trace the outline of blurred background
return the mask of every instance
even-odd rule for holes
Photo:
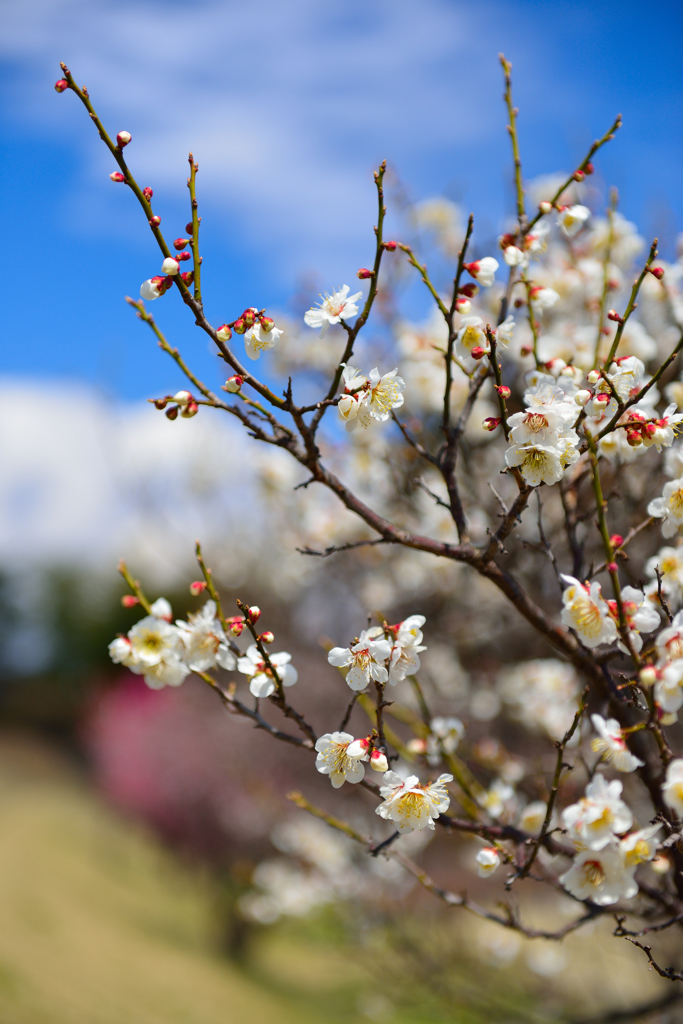
[[[331,705],[318,686],[326,635],[337,643],[363,626],[368,611],[421,612],[446,622],[457,646],[432,649],[432,683],[437,700],[468,708],[483,743],[499,697],[484,687],[472,704],[472,680],[485,670],[476,622],[448,619],[454,573],[414,561],[396,566],[372,554],[320,564],[297,553],[296,545],[324,546],[334,512],[322,499],[312,505],[291,496],[301,477],[279,453],[263,453],[232,424],[207,415],[171,424],[145,401],[181,387],[181,376],[123,301],[160,268],[155,245],[126,189],[110,183],[111,160],[74,96],[52,90],[64,59],[111,131],[130,130],[129,160],[173,238],[187,221],[187,153],[198,159],[204,296],[209,320],[220,324],[251,304],[277,312],[297,343],[303,314],[320,292],[350,282],[373,255],[373,168],[388,159],[389,236],[412,234],[439,268],[429,217],[477,215],[476,245],[490,253],[514,206],[498,51],[511,59],[525,173],[529,178],[570,170],[621,110],[625,128],[601,154],[590,203],[598,208],[611,184],[619,187],[621,212],[672,259],[682,225],[680,4],[663,0],[652,14],[637,3],[409,0],[178,3],[25,0],[1,4],[2,174],[11,271],[5,287],[0,374],[0,899],[5,927],[0,942],[0,1017],[9,1024],[108,1024],[126,1017],[133,1024],[362,1019],[406,1022],[589,1019],[606,1005],[647,1001],[649,980],[642,970],[629,989],[629,950],[583,954],[579,940],[566,951],[443,917],[386,866],[359,863],[354,852],[288,807],[283,795],[294,786],[327,794],[305,756],[277,749],[221,710],[196,680],[157,694],[107,660],[107,642],[133,624],[137,613],[121,608],[116,562],[123,555],[152,597],[167,596],[179,617],[192,609],[193,541],[200,536],[229,606],[236,597],[260,605],[299,669],[302,693],[317,713]],[[222,379],[214,356],[173,295],[152,309],[162,329],[212,387]],[[398,278],[390,298],[414,321],[427,316],[427,300],[411,281]],[[476,894],[471,850],[463,848],[452,865],[438,849],[428,856]],[[612,976],[598,1003],[575,987],[591,971]],[[397,605],[401,572],[415,599],[409,608]],[[331,877],[345,877],[343,895]]]

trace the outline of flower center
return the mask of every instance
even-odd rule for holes
[[[669,507],[673,516],[677,518],[683,518],[683,488],[678,488],[669,498]]]
[[[605,874],[599,861],[586,861],[582,867],[581,876],[582,884],[597,887],[605,881]]]
[[[593,638],[599,634],[601,627],[601,616],[600,611],[596,604],[586,596],[579,596],[574,603],[573,614],[578,629]]]
[[[525,418],[525,423],[529,430],[533,432],[538,432],[543,430],[548,426],[548,422],[546,416],[540,413],[528,413]]]

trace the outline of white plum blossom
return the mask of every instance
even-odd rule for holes
[[[505,453],[505,461],[507,466],[511,468],[518,467],[526,483],[533,487],[538,486],[542,483],[551,484],[558,482],[562,478],[564,469],[560,450],[556,446],[537,444],[513,445]]]
[[[485,257],[481,259],[465,265],[465,267],[473,278],[483,287],[490,287],[493,283],[495,279],[495,273],[499,266],[498,261],[492,257]]]
[[[653,583],[647,589],[656,599],[657,591],[656,571],[657,567],[662,575],[662,587],[664,595],[675,607],[679,607],[683,602],[683,548],[675,548],[666,546],[660,549],[657,554],[647,561],[645,568],[646,575],[653,579]]]
[[[501,324],[496,328],[495,333],[496,340],[499,346],[505,348],[509,345],[513,338],[514,331],[516,326],[516,322],[510,313]]]
[[[162,262],[161,273],[166,275],[173,276],[177,275],[179,272],[179,261],[173,257],[168,257]]]
[[[392,648],[390,642],[383,638],[375,639],[364,631],[358,640],[349,648],[334,647],[328,652],[328,662],[333,666],[343,668],[348,667],[346,682],[352,690],[362,691],[373,681],[381,683],[387,682],[389,674],[385,664],[390,657]]]
[[[140,296],[147,301],[152,301],[158,298],[162,293],[159,287],[162,282],[162,278],[157,277],[144,281],[140,288]]]
[[[404,400],[405,381],[397,374],[397,368],[381,376],[376,367],[371,370],[368,377],[363,376],[353,367],[345,366],[342,378],[344,382],[345,392],[339,399],[338,408],[339,416],[346,424],[347,430],[353,430],[357,426],[368,427],[373,419],[380,422],[388,420],[393,409],[402,407]]]
[[[661,519],[661,526],[662,534],[666,539],[674,536],[683,525],[683,476],[668,482],[664,486],[662,496],[654,499],[647,506],[648,515]]]
[[[315,742],[315,749],[318,755],[316,759],[315,766],[320,773],[329,775],[332,786],[336,789],[341,787],[346,782],[357,784],[364,778],[365,770],[363,762],[368,760],[368,754],[363,750],[356,756],[351,756],[348,751],[350,745],[354,742],[354,738],[351,734],[344,732],[325,733]]]
[[[530,728],[544,731],[554,740],[560,740],[570,727],[577,709],[580,688],[575,668],[564,662],[552,658],[531,660],[506,668],[500,673],[498,687],[501,697],[510,707],[516,719]],[[578,741],[576,733],[573,740]]]
[[[462,320],[462,325],[456,336],[455,347],[455,355],[471,369],[476,363],[471,353],[473,349],[481,348],[485,352],[489,352],[489,342],[482,327],[483,321],[479,316],[465,316]]]
[[[349,297],[349,286],[345,284],[342,288],[330,294],[326,293],[321,297],[321,302],[307,311],[304,316],[304,320],[308,327],[320,330],[320,337],[324,337],[330,326],[354,316],[358,313],[358,301],[363,297],[360,291]]]
[[[130,640],[125,636],[118,636],[108,645],[108,649],[111,660],[116,664],[122,664],[126,667],[131,668],[136,663]]]
[[[538,286],[531,288],[530,295],[532,304],[535,309],[542,311],[552,308],[560,299],[558,292],[553,289],[548,287]]]
[[[661,829],[661,824],[655,824],[627,835],[620,841],[619,845],[627,867],[636,867],[640,864],[653,860],[655,856],[658,843],[654,838]]]
[[[662,787],[662,794],[665,801],[678,817],[683,819],[683,759],[675,759],[668,765],[666,773],[665,781]]]
[[[617,844],[611,844],[598,851],[589,848],[579,853],[569,870],[559,877],[559,881],[571,895],[580,900],[589,900],[599,906],[613,905],[620,899],[630,899],[638,893],[638,886],[634,879],[635,865],[627,866],[625,855]]]
[[[586,788],[586,795],[578,802],[565,808],[561,816],[570,836],[577,846],[586,848],[591,851],[600,851],[613,841],[615,836],[623,834],[631,828],[633,821],[632,813],[621,798],[622,782],[618,780],[607,782],[602,774],[597,773]]]
[[[477,854],[475,859],[477,863],[477,873],[482,878],[491,876],[496,871],[500,864],[501,860],[498,850],[494,847],[483,847]]]
[[[245,655],[237,660],[237,670],[248,676],[250,692],[257,698],[267,697],[275,692],[276,684],[272,673],[255,644],[251,644],[247,650]],[[273,654],[269,654],[269,660],[275,673],[283,686],[287,687],[296,684],[298,677],[296,669],[290,664],[291,656],[287,651]]]
[[[171,604],[167,599],[160,597],[150,606],[150,611],[152,615],[167,622],[172,622],[173,616]],[[178,401],[178,396],[175,396],[174,400]]]
[[[446,789],[446,784],[454,779],[451,774],[442,774],[434,783],[421,785],[417,776],[410,776],[404,779],[395,772],[390,771],[385,773],[380,792],[384,802],[375,809],[377,814],[393,823],[397,831],[403,834],[428,828],[434,829],[434,820],[449,809],[450,797]]]
[[[545,802],[540,800],[531,802],[524,807],[519,819],[519,826],[523,831],[532,835],[536,835],[540,834],[545,818],[547,811],[547,806]]]
[[[642,766],[644,762],[631,753],[628,749],[617,719],[604,719],[600,714],[591,714],[591,720],[594,728],[598,735],[591,743],[592,749],[603,756],[604,760],[622,772],[633,772],[637,767]]]
[[[678,612],[674,617],[670,625],[659,633],[655,641],[655,645],[660,658],[659,663],[661,667],[668,662],[678,659],[683,659],[683,612]]]
[[[393,685],[403,680],[407,676],[416,674],[420,669],[419,653],[427,649],[421,642],[423,637],[421,628],[426,621],[424,616],[414,615],[409,617],[395,627],[390,627],[393,638],[393,643],[389,665],[389,683]]]
[[[465,732],[464,724],[457,718],[439,716],[432,719],[430,723],[430,733],[426,741],[426,752],[427,760],[431,767],[439,764],[444,754],[448,755],[455,752]]]
[[[524,266],[528,264],[528,254],[518,247],[513,245],[509,245],[503,251],[503,257],[506,264],[511,267],[518,266]]]
[[[278,343],[283,331],[273,326],[269,331],[265,331],[261,323],[257,319],[253,325],[244,333],[245,346],[245,350],[248,357],[253,360],[259,359],[261,352],[274,348]]]
[[[677,405],[673,403],[667,407],[662,417],[649,422],[643,436],[643,445],[647,448],[654,445],[659,453],[663,447],[667,448],[672,445],[676,435],[680,429],[680,425],[683,420],[683,413],[676,413]]]
[[[585,585],[573,577],[562,574],[561,579],[568,584],[562,595],[563,600],[562,623],[575,630],[585,647],[593,648],[605,643],[612,643],[617,637],[617,627],[607,602],[602,598],[600,584],[594,580],[590,585]]]
[[[659,627],[661,619],[658,612],[642,591],[629,585],[621,590],[622,606],[628,627],[631,645],[636,652],[642,650],[643,643],[639,632],[651,632]],[[617,644],[623,652],[629,654],[628,648],[620,639]],[[614,611],[615,617],[618,613],[615,605]]]
[[[237,666],[237,657],[230,649],[224,630],[216,614],[216,601],[208,600],[199,612],[188,615],[188,621],[177,620],[176,624],[184,644],[184,660],[192,671],[207,671],[217,665],[227,670],[234,670]]]
[[[660,671],[654,687],[654,699],[664,712],[671,714],[677,712],[683,705],[683,660],[679,658],[665,665]]]
[[[590,210],[582,205],[579,204],[565,207],[558,213],[558,223],[561,229],[567,237],[574,237],[582,228],[590,216]]]
[[[119,637],[109,645],[110,658],[117,663],[123,664],[134,673],[143,675],[146,684],[153,689],[159,689],[167,685],[180,686],[190,672],[190,668],[183,662],[184,648],[180,631],[166,619],[172,614],[170,604],[162,597],[151,606],[152,614],[145,617],[133,626],[126,637]]]
[[[477,798],[480,806],[486,810],[492,818],[497,819],[503,815],[506,809],[506,804],[514,798],[515,794],[513,787],[501,779],[496,777],[491,783],[487,791],[486,791]]]

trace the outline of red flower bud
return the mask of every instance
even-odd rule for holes
[[[250,606],[248,609],[248,615],[250,622],[255,623],[259,619],[261,615],[261,609],[257,606]]]
[[[186,231],[189,235],[193,235],[194,230],[193,227],[193,223],[189,221],[186,225]],[[198,228],[201,221],[201,218],[198,218]]]
[[[168,403],[168,398],[161,398],[153,401],[153,403],[158,410],[162,410],[165,409]]]
[[[184,272],[180,274],[180,276],[185,284],[188,286],[192,284],[194,280],[194,275],[193,271],[187,271],[189,272]]]
[[[585,164],[584,168],[584,172],[586,175],[590,175],[594,173],[594,165],[591,163],[593,162],[589,162]]]
[[[234,322],[233,327],[235,332],[240,335],[245,333],[247,329],[247,325],[242,317]]]
[[[610,573],[614,573],[618,572],[618,567],[616,563],[615,562],[611,562],[607,564],[607,569]]]
[[[172,406],[167,409],[166,410],[165,414],[168,419],[172,421],[177,419],[178,414],[179,410],[177,406]]]
[[[385,248],[385,249],[389,251],[395,251],[397,246],[397,245],[396,241],[391,240],[383,244]]]
[[[274,325],[274,320],[271,318],[263,315],[260,319],[261,326],[265,333],[269,333],[273,329]]]
[[[193,596],[199,596],[207,587],[207,582],[203,581],[195,581],[191,583],[189,588],[190,592]]]
[[[607,316],[609,320],[615,321],[619,323],[623,323],[623,319],[615,310],[611,309],[608,312]]]
[[[595,400],[599,403],[609,403],[611,396],[608,394],[603,392],[595,396]]]
[[[474,359],[477,360],[481,359],[486,353],[486,350],[481,346],[474,346],[471,350],[471,354]]]
[[[269,644],[274,643],[275,637],[272,631],[266,631],[258,636],[258,640],[265,644]]]
[[[149,222],[152,227],[157,227],[161,224],[161,219],[159,215],[154,215],[150,220]]]
[[[497,392],[503,399],[507,399],[511,396],[511,391],[509,387],[504,385],[495,387]]]
[[[227,324],[223,324],[217,329],[216,334],[218,339],[222,341],[228,341],[232,336],[232,332],[230,326]]]
[[[138,597],[133,595],[124,595],[121,599],[121,603],[123,607],[130,608],[137,605],[141,602]]]
[[[574,180],[578,182],[583,181],[585,177],[585,173],[582,169],[577,169],[573,175]]]
[[[153,191],[151,187],[145,187],[142,191],[143,196],[147,199],[148,203],[150,201],[153,195]]]
[[[56,82],[54,87],[57,92],[60,93],[64,91],[68,88],[68,80],[62,79]]]
[[[257,311],[252,307],[248,307],[243,313],[241,318],[245,324],[247,328],[251,328],[255,323]]]
[[[478,293],[479,289],[475,282],[469,282],[459,287],[459,294],[465,295],[469,298],[473,297]]]
[[[483,422],[484,429],[491,432],[497,429],[500,424],[501,420],[495,417],[487,417]]]
[[[226,623],[229,627],[230,633],[235,636],[240,636],[244,628],[245,620],[240,616],[236,616],[226,619]]]
[[[186,250],[186,251],[180,253],[174,258],[180,261],[188,261],[191,257],[191,253]]]
[[[191,239],[183,238],[178,238],[174,240],[173,245],[177,252],[185,248],[189,243]]]
[[[520,354],[524,357],[530,356],[533,350],[530,346],[525,345],[520,348]]]
[[[198,406],[197,402],[193,398],[182,408],[181,414],[183,418],[190,418],[196,415],[198,411]]]
[[[665,273],[664,268],[660,267],[656,267],[654,268],[650,268],[650,273],[654,276],[659,280],[663,278]]]
[[[356,276],[360,279],[368,279],[374,276],[374,271],[366,268],[360,268],[357,272]]]
[[[610,538],[610,542],[613,548],[618,548],[622,546],[624,539],[622,535],[614,533]]]
[[[639,431],[633,428],[627,430],[627,440],[628,444],[632,447],[636,447],[642,444],[642,437]]]
[[[125,131],[122,131],[117,134],[116,139],[118,147],[122,149],[129,144],[131,140],[131,136],[129,132]]]
[[[110,173],[110,178],[113,182],[122,183],[126,181],[124,174],[119,171]]]

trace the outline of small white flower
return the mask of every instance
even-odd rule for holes
[[[660,626],[660,615],[656,609],[642,591],[629,585],[622,589],[621,595],[622,599],[622,606],[627,623],[632,646],[636,652],[640,651],[643,645],[640,632],[651,632]],[[628,649],[621,639],[618,643],[621,650],[625,653],[629,653]]]
[[[516,326],[515,320],[510,313],[506,318],[497,328],[495,334],[498,345],[504,348],[513,340],[513,333]]]
[[[253,360],[259,359],[261,352],[274,348],[278,343],[283,331],[274,327],[266,332],[263,328],[259,321],[255,321],[252,327],[247,330],[244,335],[245,343],[245,350],[248,357]]]
[[[669,805],[679,818],[683,818],[683,759],[675,759],[668,766],[664,785],[662,787],[662,792],[665,802]]]
[[[335,732],[322,735],[316,742],[315,749],[318,753],[315,764],[316,769],[321,773],[329,775],[333,788],[340,788],[346,780],[350,783],[359,783],[364,777],[366,771],[362,762],[368,759],[367,753],[361,756],[349,756],[348,751],[349,745],[354,742],[353,736],[345,732]]]
[[[515,413],[507,419],[511,428],[510,439],[515,445],[538,445],[555,446],[565,425],[564,419],[559,405],[534,405],[521,412]]]
[[[482,348],[485,352],[489,352],[489,344],[485,333],[482,328],[483,320],[477,316],[465,316],[462,320],[462,325],[456,337],[455,348],[455,354],[471,368],[477,363],[470,354],[474,348]]]
[[[179,261],[172,257],[168,257],[162,262],[161,273],[171,276],[177,275],[179,272]]]
[[[124,666],[132,669],[137,663],[136,659],[133,653],[131,642],[127,637],[119,636],[108,645],[108,649],[110,657],[115,664],[123,664]]]
[[[583,644],[591,649],[603,643],[610,643],[617,638],[617,628],[606,601],[602,598],[600,584],[594,581],[589,586],[581,584],[576,578],[562,574],[561,579],[569,585],[563,593],[563,602],[562,623],[576,631]]]
[[[139,665],[145,667],[151,667],[157,665],[165,659],[175,657],[182,653],[182,640],[178,629],[163,619],[151,615],[145,617],[133,626],[128,634],[131,645],[132,656]]]
[[[683,660],[678,659],[664,666],[654,687],[654,698],[657,704],[667,713],[673,713],[679,710],[683,705]]]
[[[367,393],[367,408],[371,417],[379,421],[386,421],[391,416],[391,410],[402,406],[404,402],[404,397],[402,393],[405,387],[405,382],[397,373],[397,368],[381,376],[375,367],[369,373],[369,389]]]
[[[562,813],[563,822],[574,842],[579,846],[583,846],[592,851],[601,850],[613,841],[616,836],[629,830],[633,822],[633,816],[626,804],[621,800],[622,784],[618,779],[608,783],[601,774],[596,774],[587,787],[585,797],[575,804],[569,806]]]
[[[238,670],[249,677],[249,685],[250,691],[256,698],[267,697],[275,692],[276,684],[272,674],[256,645],[252,644],[247,650],[245,655],[238,659],[237,666]],[[298,674],[295,668],[290,664],[291,656],[287,651],[273,654],[269,654],[269,660],[277,676],[285,687],[292,686],[297,682]]]
[[[477,872],[480,877],[488,877],[494,873],[499,866],[501,861],[499,851],[494,847],[485,847],[476,854]]]
[[[227,670],[234,670],[237,666],[237,658],[230,649],[222,626],[216,615],[216,602],[209,599],[199,612],[188,615],[188,622],[178,620],[176,624],[181,634],[185,649],[184,660],[192,671],[205,671],[217,665]]]
[[[666,546],[660,549],[655,556],[648,560],[645,567],[646,575],[653,579],[652,590],[654,595],[657,596],[657,586],[655,569],[658,567],[663,576],[662,587],[665,595],[677,608],[683,601],[683,548],[675,548]]]
[[[647,509],[648,515],[662,520],[662,535],[667,538],[674,536],[683,524],[683,476],[675,480],[667,482],[664,486],[662,496],[654,499],[649,503]]]
[[[618,845],[612,844],[598,852],[588,849],[579,853],[569,870],[559,877],[559,881],[571,895],[580,900],[590,900],[598,906],[614,905],[620,898],[629,899],[637,894],[638,886],[633,877],[635,866],[630,867],[626,865],[625,857]]]
[[[389,674],[384,664],[391,655],[391,644],[385,639],[374,639],[364,632],[355,644],[349,648],[334,647],[328,652],[328,662],[335,667],[348,667],[346,682],[352,690],[360,691],[366,688],[372,680],[384,684],[388,679]]]
[[[393,685],[403,680],[407,676],[416,674],[420,669],[420,663],[419,654],[428,648],[421,644],[423,637],[421,628],[426,621],[424,616],[414,614],[402,622],[396,627],[390,627],[395,636],[391,652],[389,668],[389,683]]]
[[[683,413],[674,412],[677,408],[675,403],[668,406],[662,417],[654,420],[654,431],[647,430],[643,435],[643,445],[647,448],[653,446],[659,451],[672,445],[676,435],[681,429],[680,425],[683,420]],[[647,426],[652,426],[652,420]]]
[[[305,313],[304,320],[307,325],[315,329],[320,329],[320,337],[324,337],[330,325],[335,324],[354,316],[359,312],[357,303],[362,297],[363,292],[358,292],[353,295],[349,296],[349,285],[344,285],[341,289],[330,294],[325,293],[317,307],[313,307]]]
[[[629,751],[617,720],[613,719],[605,720],[600,714],[592,714],[591,719],[594,729],[599,735],[592,740],[592,749],[603,756],[606,761],[622,772],[631,772],[645,763]]]
[[[565,207],[558,215],[558,224],[567,237],[574,237],[582,228],[590,216],[590,210],[582,205],[574,205],[569,207]]]
[[[510,267],[524,265],[528,262],[528,256],[524,251],[516,246],[507,246],[503,251],[503,257],[506,264]]]
[[[519,828],[531,835],[536,835],[540,834],[545,818],[547,811],[547,804],[543,801],[531,801],[523,810],[520,816],[519,823]]]
[[[650,861],[654,858],[658,845],[655,837],[662,827],[659,823],[627,835],[620,842],[620,849],[625,859],[625,863],[628,868]]]
[[[436,749],[432,756],[436,755],[436,764],[441,759],[441,751],[446,754],[451,754],[455,752],[465,732],[464,724],[456,717],[443,717],[439,716],[432,719],[430,723],[431,734],[427,744],[427,756],[430,763],[430,740],[434,740]]]
[[[538,486],[542,483],[551,484],[558,482],[562,477],[564,468],[562,462],[560,450],[555,446],[536,444],[514,445],[505,451],[505,461],[507,466],[512,468],[519,467],[525,482],[531,486]]]
[[[537,287],[531,288],[531,299],[533,306],[543,311],[551,308],[556,304],[560,297],[558,293],[553,289],[548,287]]]
[[[483,287],[490,287],[493,283],[495,279],[495,273],[499,266],[498,261],[492,257],[485,257],[464,266],[471,276]]]
[[[505,811],[505,804],[512,800],[515,794],[513,787],[499,778],[492,781],[487,791],[478,798],[479,805],[486,810],[492,818],[498,819]]]
[[[434,820],[449,807],[450,797],[445,787],[447,783],[453,781],[453,775],[443,774],[434,782],[426,785],[420,784],[417,775],[403,779],[396,773],[389,771],[384,774],[384,784],[379,789],[384,802],[376,808],[376,813],[386,819],[392,821],[398,832],[402,834],[427,828],[434,829]]]
[[[683,613],[679,612],[674,616],[670,626],[660,632],[657,637],[655,643],[657,651],[660,657],[659,665],[662,666],[668,662],[683,658]]]
[[[157,618],[162,619],[170,623],[173,618],[172,608],[170,602],[166,599],[160,596],[150,607],[151,614]],[[180,399],[176,395],[175,400],[180,402]],[[189,393],[184,392],[188,397],[189,400]]]
[[[157,299],[161,293],[158,286],[161,282],[161,278],[155,278],[144,281],[140,288],[140,296],[147,301],[151,301]]]

